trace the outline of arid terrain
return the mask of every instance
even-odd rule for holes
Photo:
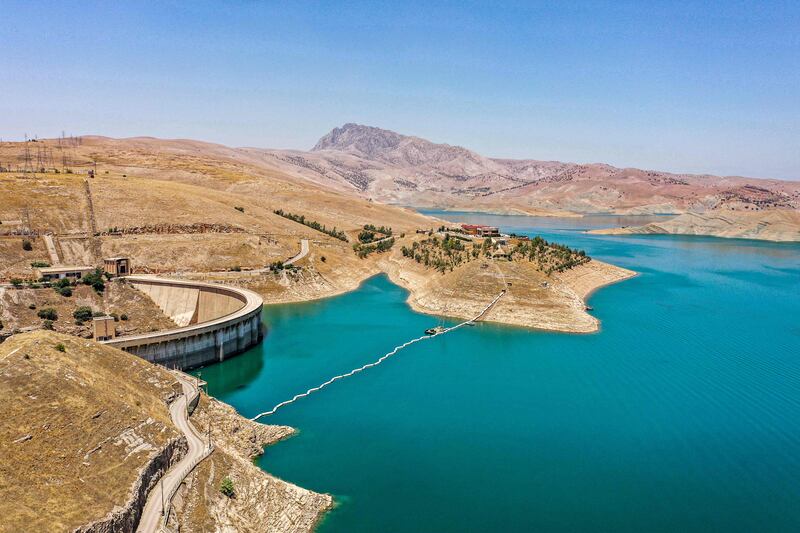
[[[759,211],[781,208],[797,210],[800,205],[800,183],[792,181],[668,173],[659,171],[615,167],[601,163],[580,164],[545,161],[488,158],[462,147],[436,143],[378,128],[346,123],[324,136],[310,152],[247,150],[251,154],[279,160],[282,169],[300,174],[308,179],[388,203],[442,208],[545,215],[596,213],[640,214],[699,212],[714,210]]]
[[[185,444],[171,422],[167,404],[181,390],[172,373],[127,353],[80,338],[48,331],[38,331],[15,336],[0,345],[0,399],[5,407],[0,422],[0,484],[4,496],[0,502],[0,531],[68,531],[119,515],[121,530],[131,531],[128,510],[140,504],[142,495],[163,470],[183,455]],[[187,531],[240,531],[309,532],[331,501],[330,496],[317,494],[269,476],[253,465],[250,459],[261,452],[263,446],[290,435],[293,429],[281,426],[266,426],[244,420],[229,407],[203,395],[195,423],[206,428],[208,412],[214,410],[216,450],[193,475],[191,482],[204,484],[182,507],[181,529]],[[237,497],[231,500],[218,491],[222,477],[232,478]]]
[[[464,316],[455,301],[448,303],[447,290],[472,294],[476,304],[493,299],[496,287],[483,283],[469,268],[460,267],[446,274],[431,270],[419,272],[413,261],[397,260],[397,250],[416,239],[417,231],[436,229],[444,222],[402,207],[380,203],[346,184],[312,179],[298,165],[290,165],[269,152],[233,148],[195,141],[145,138],[119,139],[87,137],[0,144],[0,197],[0,278],[33,281],[33,264],[97,266],[105,256],[129,256],[135,273],[155,273],[242,285],[261,293],[267,303],[307,300],[349,292],[370,276],[386,271],[411,291],[410,303],[423,312]],[[523,294],[524,280],[509,292],[509,303],[517,292],[512,314],[500,306],[486,319],[528,326],[571,331],[594,330],[594,319],[583,311],[583,302],[554,275],[543,274],[550,279],[546,299],[534,301]],[[378,235],[394,244],[389,251],[357,252],[360,232],[367,226],[391,228],[391,235]],[[531,281],[540,277],[535,265],[495,267],[518,270],[513,276]],[[299,253],[302,239],[309,242],[309,254],[288,268],[273,267]],[[9,317],[10,328],[23,328],[34,324]],[[400,280],[424,278],[424,282],[407,283]],[[598,276],[598,287],[608,281]],[[586,270],[585,265],[574,265],[576,270]]]
[[[664,234],[687,235],[709,235],[726,238],[754,239],[787,242],[800,242],[800,212],[786,209],[774,209],[761,212],[723,211],[713,211],[705,213],[686,213],[664,222],[652,223],[642,226],[591,230],[590,233],[601,234]]]

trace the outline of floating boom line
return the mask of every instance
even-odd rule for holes
[[[380,364],[401,350],[415,343],[451,332],[468,324],[474,323],[486,314],[500,299],[507,292],[504,288],[480,313],[473,318],[465,321],[436,333],[432,335],[425,335],[408,341],[401,345],[397,346],[391,351],[385,354],[373,362],[369,363],[343,374],[338,375],[321,384],[278,404],[268,411],[262,412],[249,420],[256,421],[260,418],[272,415],[284,406],[291,404],[318,391],[339,380],[349,377]]]

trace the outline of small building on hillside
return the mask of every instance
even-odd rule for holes
[[[499,228],[490,226],[480,226],[477,230],[477,235],[481,237],[499,237],[500,235]]]
[[[493,250],[491,254],[493,259],[498,260],[509,260],[510,256],[509,252],[504,248],[502,246],[498,246],[497,248]]]
[[[480,237],[499,237],[500,235],[498,227],[487,226],[483,225],[464,224],[460,225],[462,230],[469,235],[472,235]]]
[[[72,280],[80,279],[87,274],[94,271],[96,267],[88,266],[58,266],[54,267],[46,267],[33,269],[37,278],[46,281],[53,281],[66,278]]]
[[[130,263],[130,259],[126,257],[113,257],[104,259],[104,272],[113,276],[123,276],[131,273]]]
[[[93,319],[94,341],[107,341],[115,338],[115,321],[113,317],[109,316],[102,316],[98,317],[94,317]]]

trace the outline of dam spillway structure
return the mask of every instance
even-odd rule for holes
[[[263,299],[253,291],[241,288],[195,281],[163,278],[157,276],[133,275],[123,278],[133,287],[148,295],[159,308],[177,324],[177,328],[114,338],[103,343],[136,355],[148,361],[168,367],[186,370],[222,361],[245,351],[260,343],[265,332],[261,319]]]

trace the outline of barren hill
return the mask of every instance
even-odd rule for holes
[[[301,164],[305,156],[252,149],[238,149],[196,141],[143,138],[117,139],[86,137],[66,147],[57,140],[0,144],[0,163],[7,171],[0,173],[0,244],[0,278],[20,277],[34,284],[32,264],[99,264],[102,257],[123,256],[131,258],[134,271],[240,284],[261,293],[267,303],[314,299],[351,290],[369,276],[388,271],[399,283],[408,278],[412,304],[425,312],[461,316],[497,296],[492,276],[529,277],[528,283],[517,282],[502,304],[488,316],[489,320],[567,331],[593,331],[598,323],[584,312],[582,298],[565,282],[545,271],[526,254],[516,253],[527,264],[518,267],[495,257],[499,243],[486,250],[469,239],[470,254],[479,253],[483,263],[457,264],[451,253],[439,258],[450,271],[422,268],[405,256],[389,263],[399,247],[412,245],[422,235],[444,223],[398,206],[383,204],[356,193],[367,172],[338,170],[339,174],[327,177],[318,167]],[[373,142],[363,143],[364,129],[334,134],[323,145],[342,143],[355,153],[320,150],[310,155],[373,165],[355,154],[382,153],[385,159],[417,164],[421,183],[434,182],[430,172],[446,167],[462,168],[466,161],[479,167],[503,165],[467,151],[383,132]],[[609,265],[603,272],[577,262],[570,267],[583,272],[595,287],[631,274]],[[33,173],[25,156],[35,150],[40,154],[56,154],[39,158]],[[303,245],[308,252],[288,269],[281,264],[299,253]],[[368,228],[382,228],[380,250]],[[443,184],[466,181],[461,175],[441,178]],[[469,293],[473,302],[465,307],[457,300]],[[527,297],[530,291],[537,293],[537,302]],[[453,197],[440,185],[443,197]]]
[[[0,401],[4,407],[0,423],[0,531],[70,531],[114,515],[121,517],[114,527],[102,527],[94,531],[134,531],[134,523],[128,511],[143,505],[143,496],[165,468],[177,461],[185,450],[185,444],[170,418],[167,402],[181,389],[173,375],[163,368],[116,349],[79,338],[47,331],[39,331],[15,336],[0,345]],[[292,434],[292,428],[253,423],[239,416],[233,409],[204,395],[196,415],[205,428],[213,415],[217,448],[191,477],[192,512],[181,512],[183,531],[217,530],[310,533],[322,512],[332,504],[330,496],[314,493],[273,477],[257,468],[251,460],[266,445]],[[233,477],[238,494],[233,503],[219,493],[220,477]]]
[[[711,235],[727,238],[758,239],[775,241],[792,242],[800,242],[800,212],[776,209],[763,212],[741,212],[727,211],[704,213],[686,213],[664,222],[647,224],[643,226],[593,230],[589,233],[604,234],[665,234],[688,235]]]
[[[387,202],[408,205],[544,214],[557,213],[678,213],[719,209],[757,211],[776,208],[797,209],[800,204],[800,182],[737,177],[679,174],[630,168],[618,168],[603,164],[580,164],[545,161],[488,158],[461,147],[435,143],[419,138],[363,125],[346,124],[323,136],[311,152],[270,151],[282,164],[282,168],[316,182]]]

